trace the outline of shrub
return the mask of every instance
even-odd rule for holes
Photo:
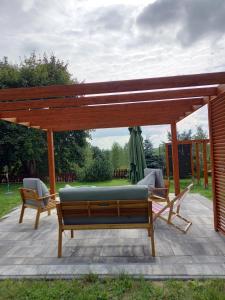
[[[83,180],[88,181],[100,181],[111,180],[113,176],[113,168],[111,162],[104,157],[99,157],[94,160],[93,161],[90,165],[85,168],[84,172],[85,174]]]

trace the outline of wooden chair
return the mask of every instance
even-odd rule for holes
[[[150,198],[153,202],[152,206],[153,214],[153,220],[155,220],[159,218],[165,221],[170,225],[171,225],[175,227],[179,230],[184,233],[186,233],[192,224],[192,222],[181,216],[180,211],[182,202],[190,191],[193,185],[193,183],[192,183],[181,192],[181,193],[170,200],[169,197],[167,199],[157,196],[153,195],[152,194]],[[175,218],[178,218],[182,220],[187,224],[184,230],[181,227],[177,225],[173,222]],[[166,204],[162,204],[163,201]]]
[[[168,180],[164,180],[164,187],[160,188],[157,188],[151,189],[150,193],[152,196],[152,197],[156,196],[157,197],[160,193],[161,195],[160,197],[166,200],[169,199],[169,195],[170,181]]]
[[[142,228],[148,230],[148,235],[151,239],[151,246],[152,256],[155,256],[154,232],[153,228],[152,205],[152,201],[147,199],[145,200],[111,200],[103,201],[105,200],[97,201],[72,201],[57,203],[57,210],[59,227],[58,244],[58,257],[62,257],[62,233],[66,230],[71,231],[71,238],[73,238],[73,231],[78,230],[112,229],[133,229]]]
[[[24,212],[26,208],[29,208],[34,209],[37,211],[34,229],[38,229],[40,214],[47,211],[49,216],[51,214],[51,210],[56,208],[56,204],[55,197],[58,194],[49,194],[42,197],[39,196],[37,190],[33,189],[25,188],[20,188],[19,190],[21,195],[22,201],[22,206],[19,220],[19,224],[23,222]]]

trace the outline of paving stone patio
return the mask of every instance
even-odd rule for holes
[[[154,279],[177,278],[211,278],[220,277],[225,278],[225,237],[217,233],[213,229],[212,206],[211,201],[197,194],[190,194],[185,200],[182,210],[182,214],[194,223],[186,235],[158,220],[155,225],[156,257],[152,258],[150,252],[150,243],[145,230],[113,230],[77,231],[73,240],[67,232],[63,238],[63,258],[57,259],[57,218],[55,210],[50,217],[42,213],[38,230],[33,230],[34,216],[31,210],[25,211],[24,224],[18,224],[20,208],[17,208],[0,220],[0,278],[18,278],[22,277],[37,278],[69,278],[95,272],[101,276],[108,276],[122,273]]]

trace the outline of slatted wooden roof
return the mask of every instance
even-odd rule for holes
[[[182,119],[207,103],[210,97],[218,96],[219,90],[219,85],[225,84],[225,72],[213,73],[190,75],[143,79],[119,81],[88,83],[27,88],[4,89],[0,90],[0,119],[20,124],[25,126],[43,129],[50,129],[57,131],[119,127],[124,127],[142,125],[170,124],[178,121]]]

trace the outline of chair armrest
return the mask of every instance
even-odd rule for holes
[[[149,200],[153,202],[165,202],[169,203],[169,199],[167,198],[161,197],[157,195],[151,194],[153,195],[149,196]]]
[[[154,190],[158,191],[156,190],[162,190],[163,192],[163,190],[167,191],[169,189],[165,187],[166,188],[155,188],[151,189],[154,191]]]
[[[58,196],[58,193],[54,193],[54,194],[47,195],[43,197],[39,197],[38,200],[43,200],[47,198],[52,198],[54,196]]]

